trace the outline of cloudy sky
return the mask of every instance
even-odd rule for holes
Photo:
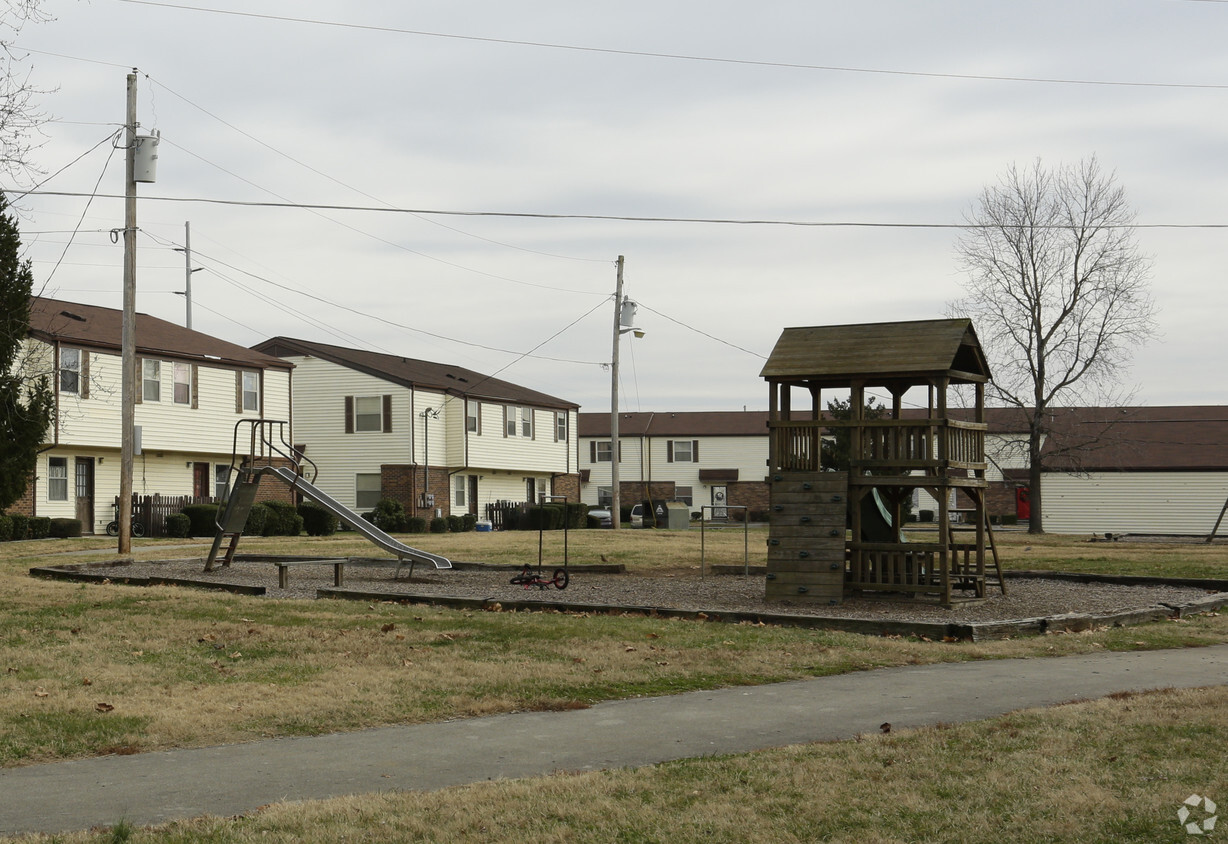
[[[1139,350],[1125,379],[1144,404],[1228,404],[1223,335],[1228,207],[1228,3],[1205,0],[756,0],[633,0],[598,5],[565,0],[299,0],[159,2],[128,0],[45,0],[54,20],[27,28],[15,39],[50,118],[36,161],[49,179],[19,202],[24,243],[49,296],[121,308],[122,249],[110,239],[122,216],[123,156],[108,140],[124,121],[127,72],[138,67],[138,116],[143,132],[161,132],[158,182],[139,189],[138,310],[183,321],[185,222],[192,225],[194,328],[247,346],[278,334],[455,363],[578,402],[587,410],[609,409],[615,258],[625,255],[625,293],[641,305],[637,322],[647,335],[621,340],[621,404],[626,410],[763,409],[768,396],[758,371],[783,327],[939,317],[961,292],[954,230],[980,191],[1013,163],[1074,163],[1093,154],[1116,175],[1138,213],[1140,246],[1152,259],[1160,338]],[[673,218],[732,222],[647,221],[616,218]]]

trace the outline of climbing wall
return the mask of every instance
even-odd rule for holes
[[[778,472],[771,476],[770,532],[768,541],[766,599],[801,603],[838,604],[843,599],[845,564],[845,544],[848,490],[847,472]]]

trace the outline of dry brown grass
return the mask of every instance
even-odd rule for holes
[[[145,830],[124,829],[22,841],[74,844],[127,840],[134,842],[285,842],[291,844],[369,841],[708,842],[1001,842],[1146,842],[1191,840],[1177,821],[1177,809],[1191,793],[1220,799],[1228,793],[1228,768],[1223,763],[1223,749],[1228,743],[1228,688],[1151,692],[1012,714],[982,722],[866,736],[855,742],[802,745],[735,756],[681,761],[643,768],[478,784],[431,793],[380,794],[271,806],[245,819],[206,818]]]

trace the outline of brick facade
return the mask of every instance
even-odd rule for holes
[[[581,479],[579,474],[562,474],[552,476],[551,494],[555,496],[565,496],[569,503],[579,502],[581,493]]]
[[[23,495],[11,506],[7,510],[8,513],[28,516],[35,516],[35,505],[37,490],[36,475],[32,472],[29,478]]]
[[[406,464],[383,464],[381,468],[381,496],[401,503],[407,516],[428,519],[435,518],[435,511],[439,510],[443,518],[451,515],[450,480],[447,468],[431,466],[428,477],[426,467]],[[423,493],[434,494],[434,505],[430,507],[421,506]]]
[[[757,515],[768,513],[770,504],[770,485],[763,481],[745,481],[743,482],[732,482],[727,485],[727,494],[728,504],[732,506],[743,506],[747,508],[746,512],[752,519]],[[734,511],[739,514],[743,511]]]

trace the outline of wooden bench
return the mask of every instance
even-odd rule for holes
[[[288,571],[291,566],[312,565],[332,565],[334,569],[334,586],[339,587],[343,586],[345,560],[324,559],[320,560],[307,560],[275,561],[278,571],[278,585],[280,589],[288,589]]]

